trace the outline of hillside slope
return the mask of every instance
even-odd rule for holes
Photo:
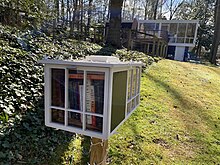
[[[220,161],[220,68],[174,61],[164,60],[160,60],[157,64],[152,66],[142,77],[141,96],[141,106],[132,114],[130,119],[119,129],[117,134],[113,136],[110,140],[109,158],[110,164],[218,164]]]
[[[128,51],[124,49],[117,50],[111,47],[103,47],[99,45],[83,41],[59,38],[59,40],[55,40],[38,30],[20,31],[15,28],[0,25],[0,165],[15,164],[61,164],[61,162],[71,162],[75,156],[73,150],[77,150],[74,142],[78,142],[78,136],[73,133],[53,129],[45,126],[44,121],[44,94],[43,89],[44,89],[43,66],[37,63],[37,61],[43,58],[72,60],[84,57],[88,55],[111,55],[116,56],[123,60],[139,60],[144,62],[146,67],[154,62],[154,59],[146,54],[135,51]]]

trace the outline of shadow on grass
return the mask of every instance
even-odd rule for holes
[[[62,131],[53,129],[45,126],[44,121],[44,115],[43,104],[37,105],[35,109],[27,111],[23,116],[21,120],[17,120],[17,122],[14,122],[9,126],[5,129],[1,131],[0,140],[0,165],[15,164],[61,164],[62,160],[63,154],[68,149],[68,145],[74,136],[72,133]]]
[[[148,74],[146,74],[146,77],[150,78],[149,79],[163,87],[167,92],[171,93],[171,95],[173,98],[173,99],[177,100],[180,105],[184,108],[186,109],[190,109],[189,100],[185,99],[184,98],[178,91],[174,89],[168,84]]]
[[[181,107],[181,111],[188,114],[191,117],[192,121],[195,125],[192,129],[192,127],[193,126],[188,123],[186,123],[186,121],[184,118],[184,116],[180,116],[182,117],[182,120],[188,130],[192,130],[193,129],[197,131],[200,135],[201,137],[199,137],[200,140],[204,140],[202,136],[206,132],[203,132],[196,127],[196,124],[200,124],[200,122],[201,122],[207,126],[209,130],[217,131],[217,127],[220,127],[220,120],[213,120],[213,116],[210,115],[207,108],[197,103],[196,100],[189,100],[181,94],[175,89],[173,88],[168,84],[148,74],[145,75],[152,81],[156,83],[162,87],[170,93],[173,99],[177,100],[177,101]],[[201,119],[198,121],[195,120],[199,117]],[[209,89],[205,89],[203,90],[207,90]],[[180,107],[175,107],[178,108]]]
[[[214,67],[209,67],[208,69],[214,72],[219,76],[220,76],[220,67],[216,67],[218,66]]]

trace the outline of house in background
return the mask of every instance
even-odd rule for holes
[[[155,35],[159,38],[163,38],[167,40],[168,43],[167,56],[169,58],[180,61],[184,61],[187,56],[189,51],[193,48],[195,47],[197,32],[199,21],[197,20],[138,20],[138,26],[137,31],[141,31]]]
[[[167,58],[168,58],[180,61],[185,61],[188,57],[189,52],[195,47],[197,33],[199,22],[198,20],[134,20],[135,24],[136,24],[136,28],[135,28],[137,32],[145,33],[149,36],[147,41],[146,37],[144,38],[146,44],[152,43],[153,42],[149,39],[152,38],[152,39],[157,38],[158,43],[161,41],[166,42],[167,45],[165,53]],[[156,49],[161,49],[159,45],[155,45],[152,44],[149,46],[149,50],[152,50],[152,47]],[[126,22],[128,24],[132,21]],[[122,25],[126,23],[122,22]],[[148,53],[150,52],[146,52],[144,53]],[[142,40],[143,42],[143,37]]]

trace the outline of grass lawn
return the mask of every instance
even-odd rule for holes
[[[109,145],[108,160],[110,165],[119,164],[129,165],[161,164],[216,164],[220,163],[220,68],[196,64],[166,60],[162,60],[152,66],[142,75],[141,86],[141,102],[140,106],[109,140]],[[81,164],[76,159],[81,158],[77,154],[80,149],[74,152],[76,154],[73,162]],[[76,139],[75,144],[81,144],[80,139]]]
[[[220,68],[174,61],[162,60],[150,68],[147,72],[142,75],[141,94],[141,103],[139,107],[118,131],[119,132],[110,138],[109,157],[110,164],[197,164],[216,164],[220,163]]]

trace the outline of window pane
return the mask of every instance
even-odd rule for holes
[[[177,43],[184,43],[184,38],[183,37],[178,37],[177,40],[176,44]]]
[[[139,94],[136,98],[136,105],[140,104],[139,103],[139,100],[140,96]]]
[[[137,83],[136,85],[137,76],[136,69],[133,69],[133,74],[132,78],[133,76],[132,85],[132,97],[136,95],[136,87]]]
[[[101,114],[103,114],[104,102],[104,81],[105,73],[101,72],[87,72],[86,89],[86,111],[89,112]]]
[[[136,68],[137,79],[136,80],[136,94],[138,94],[140,89],[140,69],[138,68]]]
[[[84,72],[79,70],[69,70],[69,86],[68,90],[69,100],[68,106],[70,109],[79,110],[83,111],[83,84]]]
[[[171,23],[170,25],[170,29],[169,34],[171,37],[175,37],[174,36],[177,32],[177,23]]]
[[[103,118],[101,117],[90,115],[86,115],[86,129],[89,130],[95,131],[102,132]]]
[[[136,106],[136,101],[135,97],[132,101],[132,108],[131,108],[133,111]]]
[[[52,77],[51,76],[52,83],[51,81],[52,85],[51,97],[52,99],[52,106],[64,107],[65,103],[65,70],[63,69],[51,69],[51,73]]]
[[[193,39],[195,34],[196,24],[194,23],[188,23],[187,32],[187,37],[193,37]]]
[[[53,109],[51,109],[51,112],[52,116],[51,114],[52,122],[63,124],[64,124],[64,121],[65,111],[61,110]]]
[[[162,31],[168,31],[169,28],[169,24],[167,23],[162,23],[161,28]]]
[[[82,114],[73,112],[68,112],[68,124],[69,126],[73,126],[77,127],[82,128],[82,120],[83,122]]]
[[[128,73],[128,88],[127,86],[128,94],[128,100],[131,99],[131,88],[132,74],[132,70],[129,70]]]
[[[179,23],[178,29],[178,33],[177,36],[180,37],[185,37],[186,29],[186,25],[188,24],[184,23]]]
[[[145,24],[145,30],[147,31],[151,31],[156,30],[155,27],[155,23],[149,23]]]
[[[129,114],[130,113],[132,109],[131,108],[131,103],[130,101],[127,105],[127,114]]]

